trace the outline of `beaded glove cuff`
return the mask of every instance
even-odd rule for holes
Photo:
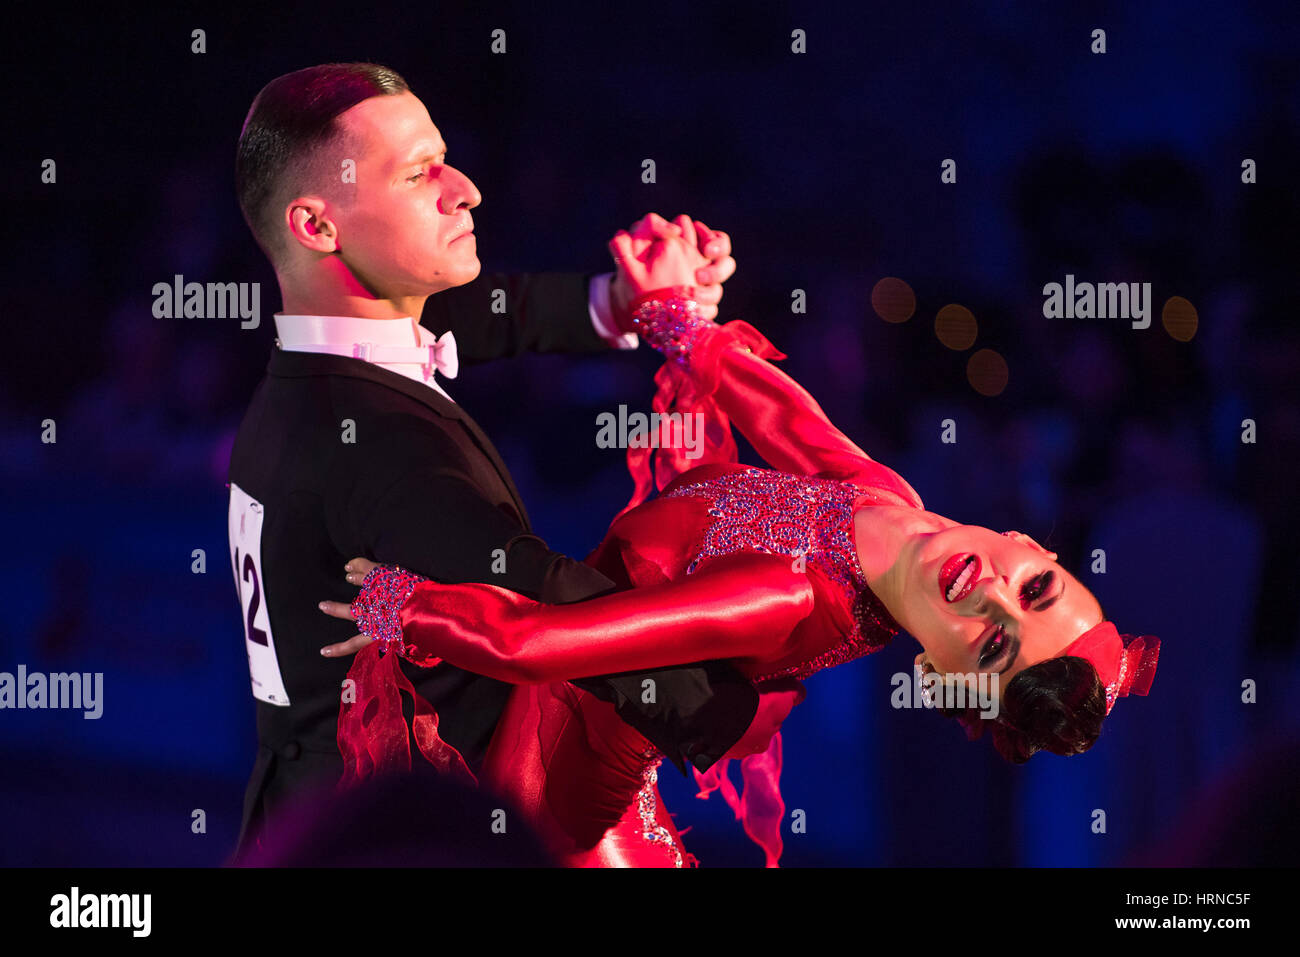
[[[715,328],[715,323],[700,316],[698,303],[689,297],[689,287],[673,287],[654,291],[636,299],[630,308],[634,329],[650,346],[670,360],[689,367],[690,355],[698,339],[710,328]]]
[[[377,565],[365,576],[360,593],[350,606],[360,631],[380,644],[380,656],[391,650],[402,656],[408,655],[402,636],[400,610],[417,585],[429,579],[405,570],[397,566]]]

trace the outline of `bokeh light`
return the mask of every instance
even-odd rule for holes
[[[987,396],[997,396],[1006,388],[1009,376],[1008,366],[1003,356],[993,349],[985,348],[973,353],[967,363],[967,380],[977,393]]]
[[[893,277],[886,277],[876,283],[871,294],[872,307],[881,318],[890,323],[901,323],[906,321],[914,314],[916,307],[916,297],[910,286],[903,280]]]
[[[1162,324],[1169,335],[1174,339],[1181,342],[1189,342],[1197,332],[1199,322],[1197,310],[1189,300],[1180,296],[1173,296],[1166,301],[1162,309]]]
[[[978,331],[978,324],[973,314],[965,307],[958,304],[948,304],[938,311],[935,321],[935,333],[942,344],[955,351],[964,351],[974,344]]]

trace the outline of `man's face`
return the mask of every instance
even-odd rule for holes
[[[447,147],[420,99],[408,92],[396,95],[371,97],[341,114],[338,120],[357,153],[354,200],[328,210],[336,225],[339,255],[369,292],[379,298],[427,295],[472,281],[480,270],[470,210],[480,204],[481,196],[469,178],[446,163]]]

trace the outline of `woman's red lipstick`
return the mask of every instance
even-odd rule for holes
[[[939,572],[938,581],[940,592],[945,601],[956,603],[966,596],[978,581],[981,568],[980,558],[972,553],[963,553],[952,557],[944,563]],[[949,599],[949,591],[953,583],[964,577],[964,580],[954,595]]]

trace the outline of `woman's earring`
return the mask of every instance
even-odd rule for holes
[[[921,695],[927,706],[932,707],[935,705],[935,700],[934,689],[927,685],[924,679],[925,675],[936,670],[928,661],[923,661],[916,666],[917,680],[920,690]]]

